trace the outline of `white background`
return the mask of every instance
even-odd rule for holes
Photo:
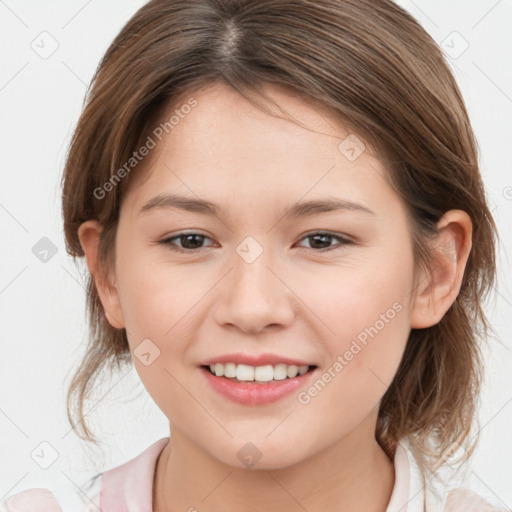
[[[107,469],[134,457],[159,438],[168,436],[167,420],[147,394],[134,370],[115,376],[104,388],[88,417],[105,446],[105,452],[89,451],[70,429],[65,413],[65,391],[72,372],[82,353],[86,337],[84,280],[65,250],[60,209],[60,181],[67,145],[80,113],[85,90],[102,55],[126,21],[145,2],[133,0],[45,1],[0,0],[0,246],[0,392],[0,500],[26,488],[79,481],[84,471]],[[502,244],[496,301],[487,308],[498,338],[489,340],[491,351],[487,355],[486,382],[482,393],[480,446],[473,459],[472,488],[503,508],[512,508],[512,409],[511,346],[512,320],[511,268],[507,256],[511,252],[512,234],[509,220],[512,215],[512,58],[512,4],[511,0],[403,1],[398,2],[412,13],[442,47],[458,54],[468,44],[462,55],[449,59],[464,96],[480,146],[482,170],[492,211],[501,230]],[[32,253],[32,248],[42,237],[48,237],[58,249],[56,255],[44,264]],[[52,448],[38,446],[45,440],[58,452],[58,459],[45,471],[30,458],[34,448],[51,458]],[[51,48],[52,38],[59,44],[55,52],[44,60],[30,47],[45,37],[45,48]]]

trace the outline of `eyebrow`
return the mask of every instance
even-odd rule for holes
[[[193,198],[174,194],[159,194],[146,202],[140,209],[137,214],[138,216],[146,212],[157,209],[166,208],[175,208],[190,212],[202,214],[219,218],[226,214],[224,210],[218,205],[209,201],[197,198]],[[360,203],[334,197],[328,197],[321,199],[295,203],[283,210],[283,217],[296,218],[300,218],[307,217],[322,213],[334,211],[345,210],[360,211],[375,215],[375,212],[370,209],[366,206]]]

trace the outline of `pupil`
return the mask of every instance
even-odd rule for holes
[[[205,238],[201,235],[193,234],[190,234],[186,235],[182,235],[181,240],[183,247],[190,249],[193,249],[201,246],[202,239]],[[193,238],[200,239],[198,243],[199,244],[195,244],[193,242],[191,247],[188,242]]]
[[[312,245],[314,246],[317,241],[318,243],[318,238],[323,238],[326,245],[329,246],[328,240],[330,237],[330,235],[322,234],[318,234],[316,235],[312,235],[313,240],[315,240],[315,241]],[[313,248],[317,248],[319,247],[315,247]],[[326,238],[327,240],[327,241],[325,240]],[[322,243],[321,241],[320,244]],[[320,247],[323,248],[325,247]]]

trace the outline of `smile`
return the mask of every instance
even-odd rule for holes
[[[239,404],[252,405],[262,405],[274,402],[292,393],[305,384],[311,377],[317,366],[279,364],[275,365],[253,366],[244,364],[226,363],[215,363],[215,364],[199,367],[211,388],[222,396]]]

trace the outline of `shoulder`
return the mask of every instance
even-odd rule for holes
[[[473,487],[469,484],[470,466],[465,466],[465,470],[454,472],[452,467],[447,465],[440,468],[436,474],[427,478],[420,470],[407,438],[403,438],[399,443],[394,457],[395,473],[395,486],[390,504],[386,512],[394,512],[406,510],[410,512],[512,512],[512,511],[494,503],[490,503],[487,499],[469,488]]]
[[[505,509],[501,508],[497,508],[486,501],[478,494],[466,488],[458,488],[450,491],[447,496],[444,511],[447,512],[509,512]]]
[[[42,488],[32,488],[20,491],[6,498],[0,502],[0,512],[87,512],[94,511],[98,512],[100,508],[102,474],[97,474],[93,477],[89,478],[79,487],[72,484],[67,485],[53,486]]]
[[[65,478],[62,485],[45,486],[25,490],[12,495],[0,502],[0,512],[83,512],[107,510],[118,510],[120,506],[132,510],[151,510],[152,488],[156,463],[160,454],[169,441],[169,436],[155,442],[141,453],[123,464],[101,473],[89,473],[87,477],[79,479]]]

